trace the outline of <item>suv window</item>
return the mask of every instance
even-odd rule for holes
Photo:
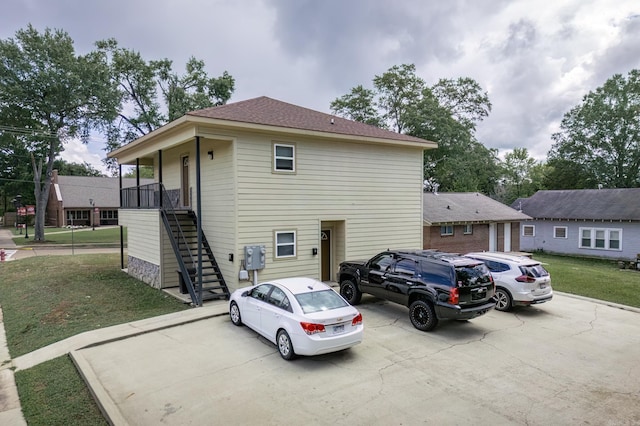
[[[411,259],[402,259],[396,263],[394,269],[396,273],[412,276],[414,276],[416,271],[416,261]]]
[[[374,258],[370,263],[370,268],[376,270],[382,271],[386,271],[391,264],[394,260],[394,255],[387,253],[385,254],[381,254]]]
[[[420,275],[422,279],[434,284],[451,287],[452,285],[452,278],[450,273],[451,269],[448,265],[440,264],[433,262],[424,261],[422,264],[422,271]]]
[[[474,286],[491,282],[491,276],[487,267],[483,264],[479,264],[475,265],[456,267],[456,276],[457,282],[459,287],[470,286]]]
[[[537,278],[547,276],[549,275],[548,271],[541,265],[529,265],[527,266],[520,266],[520,269],[523,275],[527,275],[528,276]]]
[[[486,260],[480,259],[484,262],[491,272],[495,272],[497,273],[504,272],[510,270],[510,268],[508,264],[503,263],[495,261]]]

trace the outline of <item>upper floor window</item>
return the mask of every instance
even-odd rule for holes
[[[553,228],[554,234],[554,238],[567,238],[567,227],[562,226],[557,226]]]
[[[453,225],[444,225],[442,226],[441,227],[441,236],[450,236],[454,235]]]
[[[276,144],[273,145],[274,149],[274,160],[273,158],[274,171],[295,172],[295,145]]]
[[[535,225],[523,225],[522,228],[522,235],[526,237],[531,237],[535,236]]]

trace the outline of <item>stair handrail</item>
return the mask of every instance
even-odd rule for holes
[[[158,183],[160,192],[161,192],[160,208],[164,214],[168,216],[171,215],[177,228],[177,242],[173,234],[171,237],[172,244],[176,244],[177,253],[181,253],[181,248],[183,245],[191,262],[192,269],[197,271],[197,264],[184,234],[182,228],[175,212],[175,208],[167,192],[162,183]],[[198,294],[193,287],[193,283],[191,279],[191,275],[181,256],[176,256],[183,272],[183,278],[187,279],[185,283],[192,299],[193,303],[198,306],[200,305]],[[185,271],[187,276],[184,276]]]

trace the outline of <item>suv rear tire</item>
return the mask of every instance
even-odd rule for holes
[[[361,301],[362,294],[354,282],[350,280],[343,280],[340,286],[340,293],[345,300],[351,305],[357,305]]]
[[[421,300],[416,300],[410,304],[409,308],[410,312],[409,314],[411,322],[415,328],[421,331],[431,331],[437,326],[438,322],[433,306],[428,302]]]
[[[496,296],[497,300],[495,308],[496,310],[504,312],[510,311],[512,307],[512,297],[506,289],[502,288],[496,288]]]

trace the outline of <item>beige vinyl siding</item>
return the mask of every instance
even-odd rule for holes
[[[207,139],[201,139],[201,160],[202,224],[203,230],[228,286],[235,288],[240,264],[241,256],[236,247],[236,191],[235,180],[234,143],[227,141],[218,141]],[[208,151],[214,151],[214,159],[210,160],[207,155]],[[230,252],[234,255],[234,262],[228,261]],[[193,204],[195,209],[195,199]]]
[[[119,225],[127,227],[127,251],[128,255],[156,265],[161,265],[160,240],[161,220],[158,210],[142,210],[120,209],[118,218],[119,220]]]
[[[238,245],[265,244],[267,249],[267,268],[261,272],[264,279],[279,276],[308,275],[317,277],[319,273],[319,258],[312,255],[312,248],[319,246],[320,225],[322,221],[344,222],[344,242],[334,240],[336,260],[367,257],[389,247],[420,248],[422,241],[422,149],[326,141],[273,139],[254,137],[241,139],[238,145]],[[273,142],[288,144],[296,143],[296,174],[271,173]],[[274,259],[274,230],[295,230],[297,234],[297,256],[293,259]],[[336,231],[332,238],[341,238]]]

